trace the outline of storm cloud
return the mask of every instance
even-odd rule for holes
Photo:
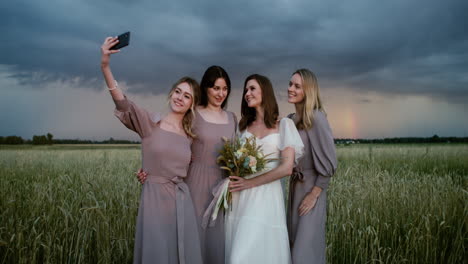
[[[252,73],[260,73],[268,76],[279,90],[285,88],[291,73],[297,68],[307,67],[317,73],[321,86],[328,88],[344,88],[357,93],[375,92],[393,95],[423,95],[464,105],[468,97],[468,21],[465,17],[468,10],[468,2],[463,0],[435,1],[413,1],[399,0],[386,2],[366,0],[348,1],[197,1],[158,3],[154,1],[95,1],[87,0],[65,1],[31,1],[20,0],[3,2],[0,9],[0,30],[3,34],[0,55],[0,64],[9,72],[8,76],[25,85],[39,88],[53,81],[74,79],[86,84],[81,87],[102,88],[102,80],[99,68],[100,44],[106,36],[118,34],[128,30],[132,32],[131,45],[112,57],[112,67],[117,77],[132,86],[134,92],[159,94],[167,91],[167,87],[183,75],[191,75],[199,79],[206,67],[214,64],[223,66],[230,73],[235,88],[240,88],[245,77]]]

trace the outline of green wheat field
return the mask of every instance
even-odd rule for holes
[[[358,145],[338,147],[339,167],[328,189],[327,252],[327,263],[464,263],[468,239],[468,145],[458,144],[444,144],[422,145]],[[132,263],[135,222],[140,192],[140,186],[133,173],[140,167],[140,148],[136,145],[115,145],[105,146],[83,145],[37,147],[27,146],[14,147],[0,146],[0,263]]]

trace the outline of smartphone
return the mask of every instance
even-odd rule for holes
[[[119,42],[109,49],[114,50],[120,49],[129,45],[130,37],[130,32],[126,32],[118,36],[118,38]]]

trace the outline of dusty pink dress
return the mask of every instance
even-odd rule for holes
[[[190,193],[188,187],[184,182],[191,158],[191,142],[187,137],[159,128],[160,115],[152,114],[137,106],[128,99],[119,101],[115,101],[116,108],[115,114],[125,126],[139,134],[142,142],[142,169],[148,173],[147,179],[142,188],[136,228],[134,252],[134,263],[154,263],[163,264],[194,263],[201,264],[202,262],[197,224]]]
[[[219,155],[218,151],[220,150],[223,144],[221,137],[225,137],[230,139],[234,137],[237,126],[237,122],[233,113],[227,111],[228,117],[228,124],[218,124],[205,121],[197,110],[193,126],[193,130],[197,137],[193,142],[192,147],[192,151],[193,159],[191,164],[186,182],[190,189],[194,205],[199,228],[200,240],[203,259],[205,264],[224,264],[225,249],[224,217],[223,212],[219,213],[215,226],[211,227],[203,228],[201,226],[203,215],[208,206],[213,199],[212,192],[214,188],[225,176],[222,171],[216,163],[216,159]]]

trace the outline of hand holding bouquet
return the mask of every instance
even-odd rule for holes
[[[237,176],[245,178],[249,178],[266,172],[266,164],[275,159],[267,159],[268,155],[264,155],[261,146],[257,146],[255,137],[245,138],[236,137],[231,140],[223,137],[224,144],[217,159],[217,163],[219,164],[221,169],[226,170],[230,176]],[[219,210],[222,209],[227,210],[231,202],[232,196],[228,189],[229,185],[229,178],[226,178],[216,189],[214,193],[215,198],[206,211],[202,225],[207,226],[209,219],[209,213],[215,206],[210,218],[215,222]]]

